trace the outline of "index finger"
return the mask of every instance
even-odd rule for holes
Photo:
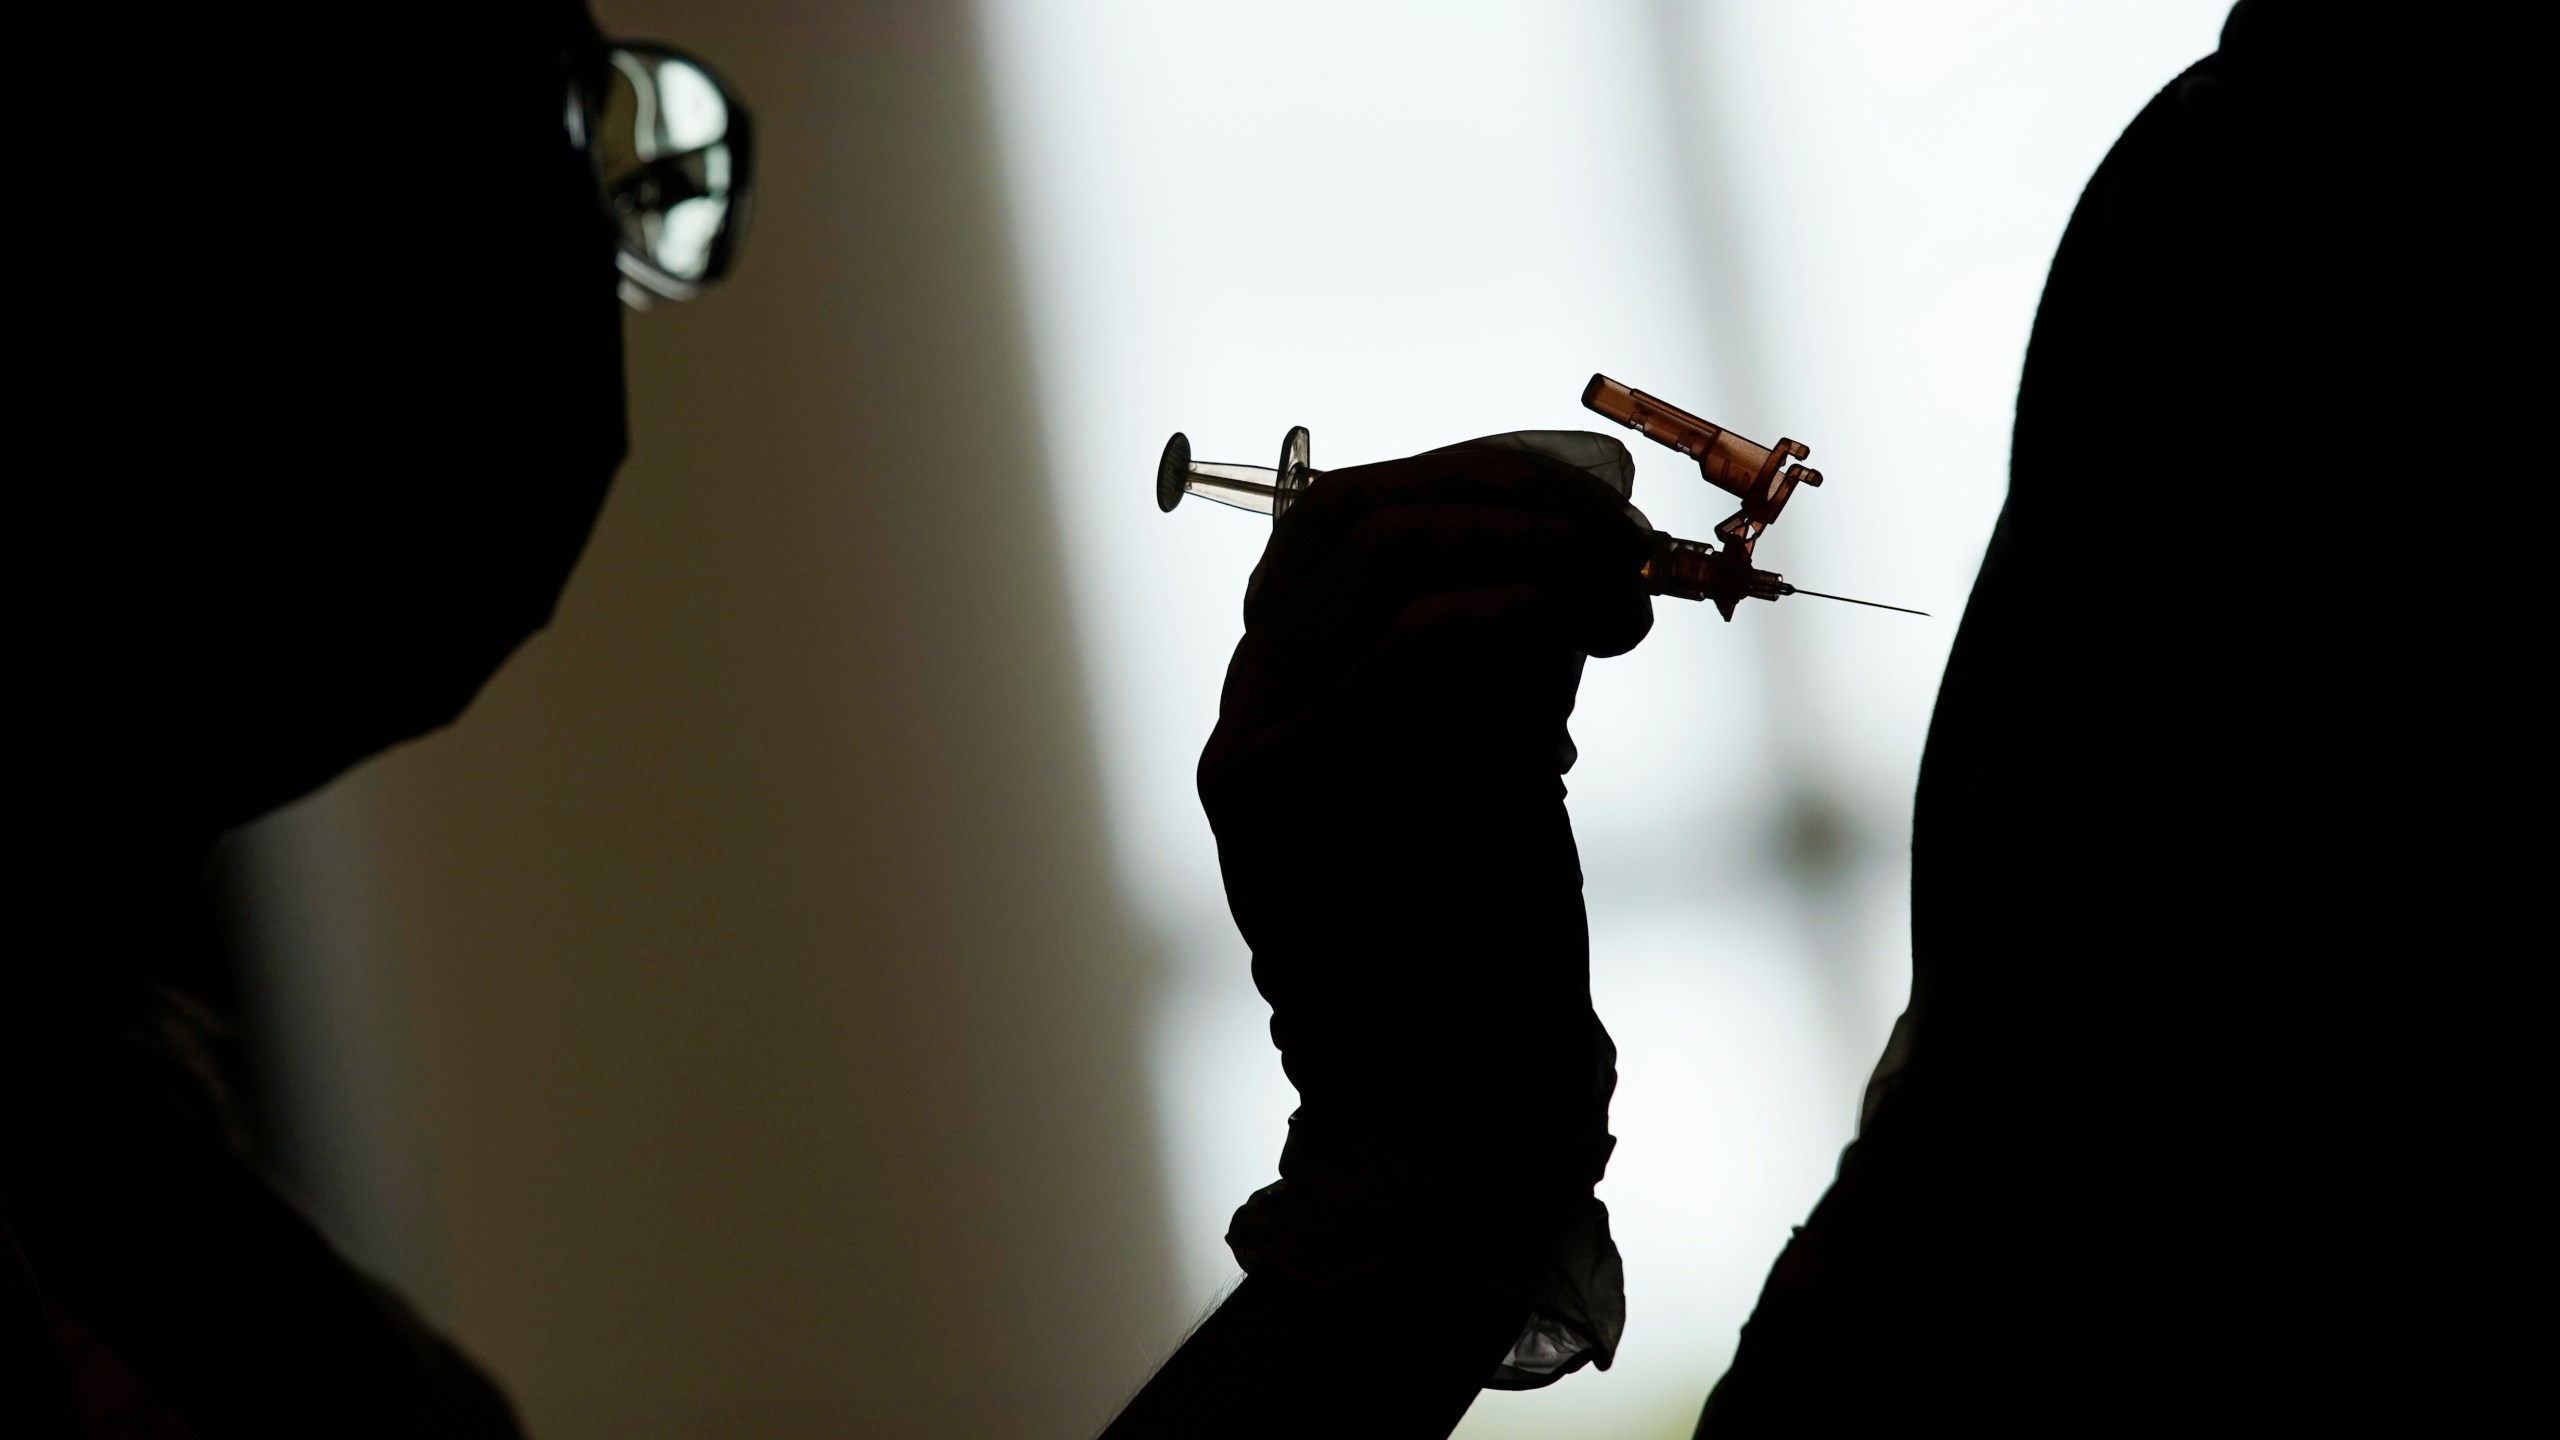
[[[1473,440],[1404,458],[1328,472],[1293,505],[1274,533],[1304,512],[1297,528],[1337,534],[1357,525],[1368,512],[1389,504],[1509,505],[1581,524],[1605,525],[1615,520],[1649,529],[1629,503],[1633,476],[1633,459],[1616,439],[1587,432],[1521,432]]]
[[[1279,518],[1247,593],[1249,612],[1263,596],[1284,596],[1320,579],[1353,534],[1383,509],[1449,507],[1486,511],[1506,509],[1556,520],[1607,548],[1623,536],[1632,556],[1650,539],[1651,525],[1626,499],[1633,475],[1633,460],[1615,439],[1584,432],[1527,432],[1467,442],[1407,458],[1327,472]]]

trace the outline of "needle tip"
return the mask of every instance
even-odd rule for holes
[[[1846,596],[1808,590],[1787,583],[1780,587],[1782,595],[1803,595],[1887,610],[1929,618],[1929,612]]]

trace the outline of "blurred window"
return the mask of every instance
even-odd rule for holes
[[[1311,426],[1319,469],[1523,427],[1605,428],[1575,401],[1599,369],[1758,439],[1801,438],[1830,483],[1797,499],[1760,554],[1795,582],[1936,610],[1934,622],[1811,603],[1753,608],[1727,626],[1708,608],[1663,602],[1654,636],[1633,656],[1592,665],[1574,727],[1584,758],[1569,780],[1588,881],[1596,997],[1623,1054],[1608,1200],[1629,1267],[1630,1329],[1615,1371],[1478,1403],[1461,1435],[1685,1434],[1786,1234],[1820,1194],[1905,988],[1908,806],[1937,677],[2004,488],[2011,399],[2043,272],[2081,185],[2148,96],[2214,44],[2224,0],[1967,1],[1921,6],[1871,0],[1181,3],[1177,0],[984,0],[981,5],[1045,417],[1123,880],[1166,958],[1153,1055],[1186,1301],[1204,1305],[1235,1273],[1220,1239],[1232,1207],[1271,1177],[1292,1097],[1270,1048],[1191,783],[1265,523],[1203,506],[1160,517],[1149,489],[1165,436],[1183,429],[1204,457],[1266,463],[1286,426]],[[1731,507],[1669,451],[1639,443],[1637,501],[1665,529],[1702,534]]]

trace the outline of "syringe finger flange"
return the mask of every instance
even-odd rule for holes
[[[1271,512],[1275,522],[1307,487],[1315,473],[1311,468],[1311,433],[1306,426],[1293,426],[1284,434],[1276,474]]]

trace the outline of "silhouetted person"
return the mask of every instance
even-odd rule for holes
[[[1385,464],[1329,472],[1277,522],[1246,599],[1246,625],[1199,775],[1232,902],[1299,1106],[1273,1184],[1238,1211],[1227,1239],[1249,1276],[1127,1407],[1110,1438],[1447,1434],[1485,1385],[1525,1388],[1610,1358],[1624,1314],[1617,1256],[1593,1188],[1607,1161],[1614,1050],[1591,1009],[1581,880],[1559,776],[1572,758],[1565,730],[1585,656],[1622,653],[1650,629],[1650,602],[1638,579],[1651,531],[1622,499],[1632,471],[1624,448],[1604,436],[1553,434],[1472,443]]]
[[[320,785],[357,760],[447,722],[552,609],[625,446],[615,246],[589,163],[563,128],[566,79],[602,58],[579,0],[474,0],[421,15],[365,7],[93,7],[24,31],[12,85],[43,120],[20,175],[20,230],[45,242],[17,277],[18,573],[27,578],[13,675],[22,807],[0,1040],[0,1317],[8,1365],[0,1430],[170,1436],[508,1436],[516,1429],[498,1390],[395,1296],[348,1264],[246,1158],[195,1007],[163,982],[214,837]]]
[[[2517,667],[2549,644],[2522,631],[2520,527],[2441,442],[2507,420],[2514,397],[2478,343],[2527,299],[2495,216],[2523,175],[2495,173],[2483,49],[2450,45],[2462,9],[2243,0],[2212,54],[2144,109],[2090,182],[2053,262],[2018,393],[2011,488],[1947,667],[1920,777],[1913,844],[1913,991],[1833,1186],[1777,1263],[1698,1432],[1711,1440],[1774,1435],[2166,1433],[2268,1426],[2290,1433],[2474,1433],[2497,1403],[2502,1302],[2519,1243],[2488,1182],[2519,1138],[2485,1136],[2520,1095],[2498,1077],[2516,1042],[2500,1025],[2518,897],[2500,797],[2528,783],[2512,731]]]

